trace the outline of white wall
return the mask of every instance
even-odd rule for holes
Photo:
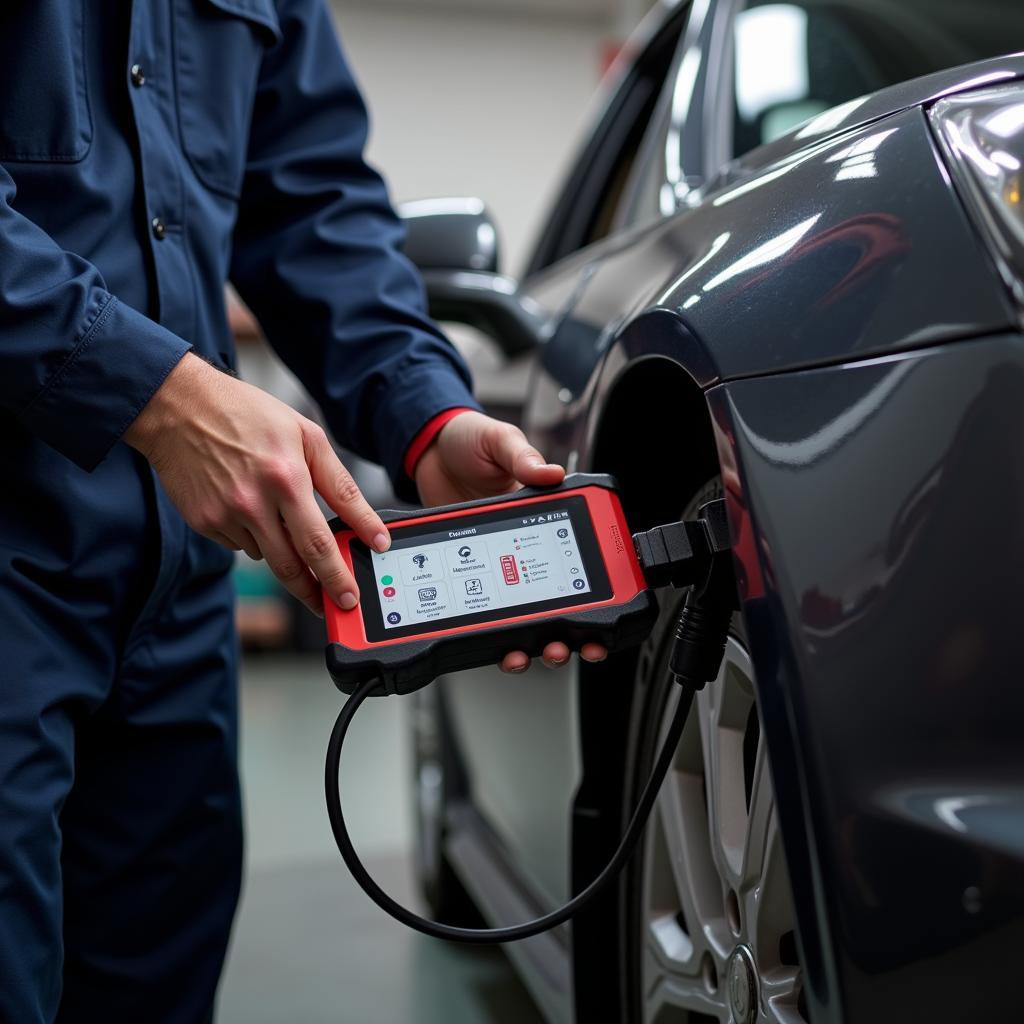
[[[503,269],[518,273],[541,224],[577,143],[600,75],[602,50],[615,37],[619,27],[607,4],[595,4],[595,14],[577,13],[570,17],[556,13],[509,13],[485,5],[479,11],[403,6],[377,0],[332,0],[343,44],[368,101],[373,121],[369,157],[390,181],[394,201],[446,195],[480,195],[492,207],[504,246]]]

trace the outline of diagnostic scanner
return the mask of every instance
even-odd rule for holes
[[[342,556],[355,573],[362,594],[358,606],[346,612],[325,596],[328,669],[337,687],[350,694],[331,732],[325,768],[325,793],[332,830],[342,857],[358,884],[387,914],[422,933],[452,941],[482,943],[517,941],[559,926],[588,905],[613,882],[637,846],[675,752],[695,693],[719,671],[736,594],[728,557],[731,544],[724,502],[720,498],[701,507],[697,520],[671,523],[631,536],[611,476],[573,474],[557,488],[521,490],[501,497],[420,511],[380,513],[391,532],[392,546],[383,554],[369,550],[337,519],[332,524]],[[576,651],[592,640],[614,651],[640,643],[651,630],[658,612],[653,587],[690,587],[678,624],[670,668],[681,689],[662,747],[614,855],[594,880],[565,904],[534,920],[497,928],[462,928],[423,918],[397,903],[377,884],[362,863],[349,835],[340,797],[339,770],[344,739],[359,707],[369,696],[416,691],[444,673],[493,663],[514,649],[536,657],[550,641],[562,641]]]
[[[344,610],[328,599],[325,603],[328,669],[337,686],[347,694],[369,679],[380,680],[379,693],[408,693],[445,673],[495,663],[512,650],[538,657],[549,642],[560,641],[577,651],[588,641],[616,650],[641,643],[657,619],[657,601],[647,584],[623,514],[614,479],[606,475],[571,474],[556,488],[521,490],[498,497],[421,511],[381,511],[393,544],[384,554],[369,549],[337,518],[331,524],[343,558],[353,571],[362,597],[354,609]]]

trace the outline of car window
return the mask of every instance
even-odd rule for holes
[[[670,78],[663,91],[633,170],[633,176],[627,188],[624,201],[616,211],[615,231],[644,225],[673,214],[681,201],[703,182],[712,156],[706,140],[709,69],[722,66],[725,59],[714,28],[710,0],[701,0],[691,5],[682,44],[678,48]]]
[[[738,156],[781,135],[824,110],[889,85],[943,69],[1024,48],[1024,4],[1019,0],[892,0],[888,3],[866,0],[810,0],[786,3],[751,0],[736,17],[733,30],[734,84],[732,155]]]
[[[643,118],[632,125],[628,146],[621,152],[615,176],[603,193],[589,243],[657,216],[658,206],[657,197],[665,183],[664,142],[671,115],[671,89],[670,75],[676,67],[680,42],[684,33],[689,5],[684,5],[645,55],[643,61],[649,72],[648,81],[656,87],[647,99]]]
[[[663,101],[651,123],[641,149],[632,169],[632,180],[626,191],[624,201],[619,203],[616,210],[614,230],[622,230],[641,225],[673,211],[675,203],[675,193],[666,193],[665,140],[670,130],[671,105]]]
[[[599,125],[589,138],[569,177],[539,242],[527,272],[533,273],[607,236],[613,228],[648,127],[658,108],[658,100],[670,71],[685,21],[686,5],[681,5],[635,62],[609,104]]]

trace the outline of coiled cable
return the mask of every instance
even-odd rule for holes
[[[355,714],[364,701],[381,684],[375,679],[368,680],[357,688],[341,709],[332,731],[328,747],[325,771],[325,790],[330,823],[341,856],[358,884],[381,909],[408,927],[436,938],[463,943],[486,944],[511,942],[537,935],[564,923],[589,904],[617,877],[638,844],[664,779],[671,765],[696,692],[704,682],[691,682],[687,677],[677,676],[680,687],[679,698],[660,752],[616,852],[607,865],[589,885],[563,906],[531,921],[499,928],[475,929],[450,926],[421,917],[398,903],[382,890],[363,865],[352,843],[344,817],[339,790],[339,768],[344,740]]]

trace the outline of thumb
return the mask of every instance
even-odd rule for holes
[[[559,484],[565,476],[564,468],[556,464],[547,463],[538,451],[530,445],[522,431],[510,425],[494,423],[495,429],[492,437],[491,450],[494,461],[519,482],[525,485],[540,486],[553,486]]]

